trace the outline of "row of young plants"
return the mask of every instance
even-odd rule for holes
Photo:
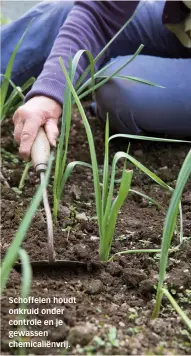
[[[1,73],[1,87],[0,94],[1,92],[0,112],[0,121],[2,121],[9,116],[11,116],[14,112],[23,102],[24,98],[24,94],[33,84],[36,78],[32,77],[25,82],[20,88],[20,86],[16,86],[11,79],[11,77],[14,61],[18,51],[31,25],[33,20],[31,20],[27,28],[21,37],[16,46],[11,56],[10,57],[6,70],[4,74]]]
[[[158,85],[142,79],[131,77],[121,77],[119,73],[123,67],[120,67],[116,72],[109,76],[105,76],[104,71],[111,65],[109,64],[94,74],[94,68],[95,64],[125,27],[130,22],[131,18],[105,47],[95,59],[94,59],[89,51],[79,51],[69,63],[68,71],[61,57],[59,59],[67,84],[65,89],[61,131],[57,148],[53,192],[54,199],[53,214],[56,222],[59,211],[59,203],[64,191],[65,185],[76,165],[88,167],[92,170],[95,195],[95,199],[98,227],[100,239],[99,248],[99,256],[101,261],[109,261],[116,256],[110,256],[110,252],[116,225],[118,215],[121,208],[129,193],[133,192],[141,195],[142,193],[131,190],[131,183],[133,175],[133,170],[128,170],[126,167],[128,161],[147,175],[163,188],[171,192],[172,196],[164,225],[161,249],[151,250],[132,250],[120,251],[116,254],[129,253],[160,253],[160,268],[156,302],[153,317],[157,317],[160,309],[163,293],[167,296],[169,300],[185,322],[190,329],[191,327],[191,322],[170,294],[165,283],[165,278],[169,252],[177,250],[182,244],[184,239],[183,232],[183,224],[181,202],[181,195],[191,171],[191,150],[188,154],[183,164],[178,177],[175,189],[170,187],[155,174],[130,155],[129,152],[117,152],[114,157],[112,162],[111,173],[109,169],[109,142],[118,137],[125,137],[128,139],[133,139],[170,142],[187,142],[183,141],[120,134],[109,137],[109,116],[106,120],[105,137],[105,146],[103,176],[99,171],[94,141],[90,126],[81,102],[81,99],[101,86],[113,78],[119,78],[139,82],[142,84],[156,86]],[[27,253],[21,247],[27,231],[29,228],[33,217],[41,201],[44,187],[48,184],[53,157],[51,156],[49,165],[44,183],[38,189],[17,232],[15,237],[8,250],[3,261],[1,270],[2,292],[3,292],[11,270],[19,256],[23,264],[22,294],[26,296],[29,293],[32,276],[29,259]],[[79,161],[72,162],[67,165],[67,156],[72,116],[72,107],[75,102],[80,113],[86,132],[91,158],[91,164]],[[9,100],[9,107],[15,108],[11,103],[14,96],[7,98],[8,84],[11,84],[16,92],[18,91],[10,79],[13,62],[19,46],[17,44],[17,48],[11,58],[6,71],[1,89],[3,94],[3,105],[1,109],[2,118],[6,117],[7,113],[5,109],[7,101]],[[73,82],[77,66],[81,56],[87,54],[90,64],[74,87]],[[180,217],[180,244],[175,248],[170,248],[173,234],[177,224],[178,214]],[[124,159],[124,164],[121,179],[116,182],[116,170],[117,164],[120,159]],[[143,47],[142,44],[133,56],[125,65],[136,58]],[[119,183],[119,189],[114,200],[114,186]],[[144,195],[149,201],[159,206],[152,198]],[[89,72],[91,77],[84,81]],[[28,171],[25,170],[25,177]]]
[[[114,256],[110,257],[110,252],[115,230],[117,218],[120,210],[130,191],[132,178],[133,174],[133,170],[126,170],[126,162],[130,161],[135,167],[139,169],[147,175],[163,188],[168,190],[172,195],[163,230],[161,249],[143,250],[131,250],[121,251],[116,254],[129,253],[160,253],[160,262],[159,281],[157,289],[156,303],[153,313],[153,318],[157,317],[160,310],[163,294],[165,294],[175,309],[191,330],[191,322],[187,316],[179,306],[169,292],[165,283],[166,271],[168,260],[168,253],[179,249],[184,240],[183,229],[183,223],[181,201],[182,192],[191,172],[191,149],[189,152],[180,170],[175,189],[166,184],[163,180],[138,161],[127,152],[117,152],[113,158],[111,170],[111,174],[109,177],[109,142],[113,139],[120,137],[131,139],[147,140],[165,142],[187,142],[182,141],[141,136],[119,134],[109,137],[109,121],[107,116],[105,134],[105,150],[103,170],[103,178],[101,179],[97,161],[94,141],[90,126],[78,94],[73,85],[69,74],[61,58],[59,58],[68,86],[70,89],[82,118],[84,124],[89,145],[93,176],[95,197],[99,234],[100,238],[99,249],[99,256],[101,261],[107,261],[113,259]],[[117,162],[121,159],[125,159],[121,178],[117,196],[113,199],[116,176],[115,178]],[[180,217],[180,241],[179,246],[170,249],[172,237],[177,225],[178,213]],[[72,169],[78,164],[83,165],[88,165],[83,162],[70,162],[63,174],[63,187],[71,173]],[[158,206],[159,204],[145,194],[144,197]],[[65,106],[70,105],[71,97]],[[65,111],[71,113],[71,110]],[[67,116],[64,117],[67,121]]]

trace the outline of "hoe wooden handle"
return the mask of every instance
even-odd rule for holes
[[[48,139],[44,130],[41,126],[36,137],[36,138],[33,144],[31,152],[31,157],[33,165],[37,173],[38,171],[39,173],[46,170],[47,168],[50,152],[50,145]]]

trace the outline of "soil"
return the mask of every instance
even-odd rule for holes
[[[39,307],[38,319],[42,320],[42,326],[28,326],[27,330],[48,331],[48,337],[25,337],[25,341],[36,340],[49,340],[55,342],[68,340],[69,348],[53,347],[26,347],[26,353],[36,355],[53,355],[66,354],[75,355],[86,354],[123,355],[190,355],[190,335],[184,324],[171,306],[168,300],[164,297],[159,319],[151,320],[155,297],[159,266],[159,256],[155,254],[129,254],[118,256],[111,262],[100,264],[98,258],[98,230],[95,218],[95,203],[91,170],[77,167],[68,182],[62,199],[58,224],[54,226],[55,247],[57,259],[87,261],[89,268],[64,269],[34,270],[30,296],[52,298],[50,303],[29,303],[29,309]],[[127,249],[160,248],[165,213],[141,197],[131,193],[123,207],[119,216],[111,254]],[[132,141],[130,153],[162,178],[165,182],[174,187],[182,163],[190,147],[186,144],[172,144]],[[2,235],[1,242],[3,257],[14,237],[20,222],[36,190],[39,180],[31,168],[21,195],[3,185],[1,201],[2,207]],[[191,246],[189,238],[185,240],[179,251],[170,255],[166,281],[170,291],[187,314],[191,314],[190,303],[190,295],[191,275],[189,270],[191,258]],[[11,119],[7,119],[2,125],[2,173],[12,188],[18,186],[25,163],[17,155],[17,147],[13,140]],[[10,304],[9,297],[19,297],[21,278],[19,272],[13,270],[7,283],[6,289],[1,301],[2,307],[2,351],[4,355],[17,354],[19,349],[9,347],[9,330],[17,330],[8,321],[16,319],[16,315],[10,315],[10,308],[19,308],[18,303]],[[47,259],[46,224],[43,206],[36,213],[23,245],[32,260]],[[78,112],[74,110],[68,159],[90,162],[87,139]],[[134,169],[132,188],[151,196],[164,207],[168,207],[170,195],[138,170]],[[190,179],[184,190],[183,201],[184,236],[188,238],[191,234],[191,182]],[[88,114],[94,135],[100,169],[103,163],[104,135],[103,128],[98,119],[92,117]],[[127,149],[128,141],[120,139],[112,142],[110,149],[111,160],[115,152]],[[73,296],[73,303],[53,303],[53,297],[69,298]],[[62,325],[56,327],[43,325],[44,320],[61,320]],[[55,309],[60,314],[42,315],[42,308]],[[52,187],[53,179],[51,178],[49,186],[49,200],[52,205]],[[178,245],[178,235],[174,234],[173,246]],[[28,315],[28,319],[35,319],[35,315]],[[85,106],[88,113],[88,101]],[[128,168],[132,168],[132,164],[128,164]],[[91,262],[96,263],[92,268]]]

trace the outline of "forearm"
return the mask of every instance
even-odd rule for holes
[[[62,57],[67,68],[70,55],[74,56],[79,49],[88,49],[95,58],[100,51],[106,44],[132,15],[139,1],[76,1],[75,4],[66,21],[61,28],[50,54],[44,66],[43,70],[37,80],[32,89],[28,94],[26,100],[36,95],[45,95],[50,97],[62,104],[65,84],[65,79],[58,58]],[[78,79],[88,65],[88,58],[84,54],[79,63],[75,79]],[[99,65],[104,61],[105,56],[102,57],[97,65]]]

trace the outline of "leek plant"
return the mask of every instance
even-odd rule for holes
[[[29,269],[26,255],[23,251],[20,252],[21,246],[32,221],[32,219],[37,210],[40,203],[42,199],[43,192],[48,183],[50,175],[53,157],[51,154],[47,171],[45,177],[44,182],[40,184],[23,219],[9,248],[2,262],[1,275],[1,293],[3,293],[5,287],[10,273],[18,257],[19,252],[21,256],[21,260],[24,264],[25,268],[24,266],[25,271],[28,271],[28,274],[23,271],[25,278],[28,279]],[[25,282],[25,287],[27,284],[27,280]]]
[[[59,141],[57,149],[56,161],[55,170],[53,190],[53,198],[54,196],[53,205],[53,216],[56,222],[57,218],[59,209],[59,205],[64,186],[65,178],[65,172],[67,159],[69,140],[70,131],[72,114],[72,99],[71,92],[68,86],[66,85],[64,96],[64,101],[61,124],[61,133],[59,137]],[[94,66],[93,61],[93,57],[89,51],[81,50],[83,51],[78,51],[73,60],[70,57],[69,64],[69,77],[72,82],[73,80],[77,66],[82,54],[86,53],[89,59],[91,64],[91,68],[92,80],[93,82],[93,68]]]
[[[65,175],[67,156],[71,123],[72,113],[72,106],[75,102],[71,95],[70,86],[67,81],[64,96],[64,101],[62,117],[62,122],[61,133],[59,138],[59,142],[57,150],[57,155],[55,172],[54,183],[54,200],[53,215],[55,220],[57,220],[58,213],[59,209],[59,203],[61,198],[65,183]],[[99,79],[100,74],[112,64],[107,65],[95,74],[94,71],[94,67],[96,60],[94,60],[90,52],[86,50],[80,51],[79,50],[72,60],[70,60],[68,75],[71,84],[75,75],[76,69],[80,59],[83,54],[87,54],[90,62],[91,78],[89,79],[77,90],[76,95],[78,95],[79,100],[91,93],[92,93],[107,82],[113,78],[127,65],[139,54],[143,47],[143,45],[141,45],[136,52],[124,65],[120,67],[113,73],[109,76],[105,75],[103,80],[99,81],[95,84],[96,80]],[[157,84],[141,79],[136,78],[136,80],[143,84],[154,86],[158,86]],[[134,80],[134,77],[128,77],[128,80]],[[60,57],[60,61],[61,67],[63,62]],[[85,90],[90,84],[92,83],[91,87]],[[87,165],[80,161],[80,165]],[[75,87],[78,87],[77,83]]]
[[[25,181],[27,177],[29,170],[32,166],[32,161],[31,161],[27,163],[26,162],[24,170],[21,177],[18,188],[18,192],[22,192],[23,186],[24,188]]]
[[[184,187],[191,173],[191,150],[190,150],[184,161],[184,162],[179,173],[175,189],[172,196],[169,207],[166,217],[163,232],[160,261],[159,281],[157,289],[156,304],[153,313],[153,318],[156,318],[158,316],[162,300],[163,293],[165,294],[171,303],[175,308],[181,316],[191,330],[191,321],[188,321],[188,317],[183,317],[183,311],[179,312],[180,308],[177,306],[175,306],[175,302],[169,292],[164,287],[164,283],[166,275],[167,264],[168,260],[168,255],[174,231],[175,231],[177,221],[179,206]]]
[[[178,211],[180,214],[180,221],[182,226],[182,219],[181,196],[185,185],[191,172],[191,151],[189,152],[181,169],[177,182],[175,190],[168,185],[147,168],[127,153],[119,152],[115,154],[112,164],[111,176],[109,178],[109,141],[120,136],[136,139],[169,142],[185,142],[189,143],[189,141],[164,139],[129,135],[115,135],[109,138],[109,132],[108,117],[106,122],[105,141],[105,153],[103,175],[103,179],[101,183],[100,179],[93,137],[87,118],[78,96],[71,82],[66,69],[61,58],[60,62],[68,84],[70,88],[83,121],[85,127],[89,145],[91,158],[96,202],[97,217],[100,237],[99,255],[101,261],[107,261],[109,257],[112,242],[115,230],[116,221],[120,210],[129,193],[133,174],[132,170],[126,170],[126,162],[124,166],[119,190],[115,199],[113,199],[114,188],[116,167],[118,160],[122,158],[128,159],[132,163],[138,168],[145,173],[158,184],[172,193],[172,197],[166,217],[164,229],[161,249],[139,250],[123,251],[118,253],[161,253],[159,282],[157,290],[157,296],[155,308],[153,313],[153,317],[157,317],[159,312],[163,293],[167,296],[170,302],[175,309],[186,324],[191,330],[191,322],[187,316],[164,286],[165,275],[168,257],[168,253],[177,251],[180,246],[170,249],[170,245],[173,234],[177,224]],[[183,240],[183,228],[181,225],[180,234],[180,244]],[[72,168],[76,165],[74,162],[67,176],[71,173]]]
[[[166,288],[162,288],[162,290],[163,294],[167,297],[173,307],[176,311],[187,326],[191,331],[191,321],[186,314],[179,306],[178,304]]]
[[[25,94],[27,90],[30,89],[33,84],[36,78],[32,77],[28,80],[20,87],[15,85],[11,79],[7,79],[3,74],[4,78],[4,81],[7,81],[11,86],[13,90],[12,91],[9,96],[5,101],[4,98],[2,103],[1,101],[1,121],[2,121],[9,116],[12,116],[17,108],[23,104],[24,98],[24,92]],[[6,99],[7,94],[7,92],[5,97]]]
[[[154,137],[144,136],[135,135],[127,134],[115,134],[110,137],[109,140],[110,141],[116,138],[125,138],[139,140],[160,142],[179,143],[191,143],[191,141],[184,140],[180,140],[163,138]],[[182,244],[184,239],[183,232],[183,224],[182,207],[181,200],[179,203],[179,210],[180,224],[179,235],[180,245]],[[170,191],[171,195],[173,193],[174,189],[167,185],[162,184],[163,188],[164,188]],[[157,204],[154,200],[153,202],[156,206]],[[145,197],[148,201],[148,197],[144,196],[144,199]],[[139,191],[138,193],[137,191],[136,193],[140,195]],[[150,198],[151,202],[152,202],[152,198]],[[158,183],[161,185],[158,181],[157,183]]]
[[[132,15],[121,28],[111,39],[104,47],[96,57],[94,60],[94,64],[96,64],[99,60],[101,58],[111,45],[123,31],[134,18],[141,9],[145,4],[147,1],[148,0],[143,0],[142,5],[137,8]],[[78,80],[76,84],[76,89],[78,94],[84,90],[87,86],[91,84],[91,82],[89,79],[82,85],[80,84],[82,84],[89,73],[91,69],[91,62],[90,64]],[[108,64],[103,68],[99,71],[97,72],[96,76],[100,75],[102,73],[114,63],[109,63],[111,64]],[[141,45],[138,50],[142,51],[143,45]],[[88,94],[86,92],[86,94],[84,96]],[[122,69],[121,67],[120,71]]]
[[[24,249],[20,248],[19,252],[19,256],[22,264],[22,269],[21,274],[22,272],[21,289],[21,298],[23,298],[23,299],[28,297],[30,292],[32,281],[32,270],[28,254]],[[25,355],[25,348],[23,351],[23,348],[19,348],[18,351],[19,355]],[[20,306],[21,309],[26,309],[27,305],[26,303],[21,303]],[[21,320],[24,320],[25,318],[25,314],[22,314],[17,317]],[[17,328],[24,331],[25,327],[26,326],[22,326],[22,325]],[[19,341],[22,341],[22,337],[19,337]]]
[[[117,152],[114,157],[112,163],[111,174],[109,177],[109,124],[108,117],[106,121],[105,140],[105,152],[103,174],[103,179],[101,182],[98,166],[94,142],[93,136],[89,124],[79,97],[78,96],[70,79],[70,77],[64,64],[62,59],[60,57],[60,61],[67,83],[68,87],[71,91],[83,121],[86,132],[89,145],[91,159],[91,163],[93,174],[94,188],[96,200],[96,208],[99,232],[100,239],[99,254],[101,261],[107,261],[109,257],[112,242],[115,230],[116,223],[119,212],[130,190],[133,171],[126,169],[126,164],[124,164],[120,186],[116,198],[113,199],[115,183],[116,168],[119,160],[124,159],[129,161],[146,174],[152,179],[164,188],[172,191],[174,190],[161,179],[142,164],[139,162],[128,153],[122,152]],[[66,181],[72,169],[71,163],[67,168],[64,176]],[[78,163],[74,162],[73,167]]]
[[[1,121],[5,119],[9,114],[11,115],[22,102],[24,98],[23,94],[27,89],[31,87],[34,82],[35,79],[33,77],[28,80],[22,87],[18,87],[12,82],[11,77],[13,65],[16,56],[20,46],[24,38],[27,33],[30,26],[33,20],[31,20],[27,28],[21,37],[16,46],[10,58],[4,75],[2,74],[1,73],[2,80],[0,93],[1,93],[0,115],[0,117]],[[11,86],[13,90],[8,98],[7,97],[8,92],[9,88],[9,84]]]
[[[28,254],[24,249],[20,248],[19,252],[19,256],[22,264],[22,272],[21,270],[22,276],[22,281],[21,292],[21,296],[24,300],[25,297],[26,299],[29,294],[32,281],[32,269],[30,264],[30,260]],[[21,307],[22,309],[26,308],[26,304],[24,303]]]
[[[117,77],[121,70],[134,60],[139,53],[140,53],[144,46],[141,44],[133,56],[129,59],[113,73],[110,75],[105,75],[104,73],[113,63],[108,64],[94,74],[94,69],[95,65],[101,57],[107,51],[109,47],[136,15],[141,7],[139,7],[132,16],[106,45],[94,59],[88,50],[81,50],[77,52],[73,59],[70,58],[68,72],[70,80],[72,83],[75,76],[77,66],[82,55],[87,54],[90,63],[75,85],[78,96],[80,100],[96,90],[110,80]],[[53,193],[54,197],[53,215],[56,222],[59,210],[59,204],[65,184],[65,174],[70,131],[72,112],[72,105],[75,101],[72,96],[67,82],[64,93],[64,100],[62,118],[61,132],[57,149],[56,165],[55,169]],[[122,78],[124,79],[134,81],[149,85],[163,87],[143,79],[132,77]],[[90,72],[91,74],[90,78],[85,81],[85,79]],[[80,161],[80,165],[84,165],[84,163]],[[144,1],[142,5],[144,5]]]

